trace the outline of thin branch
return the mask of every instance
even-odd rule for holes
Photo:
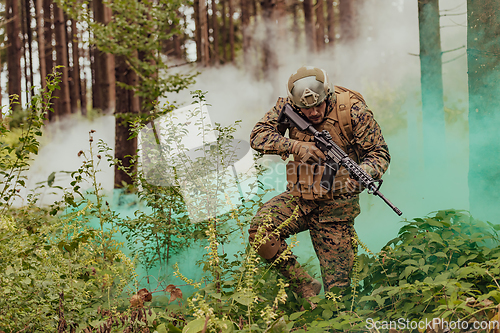
[[[440,12],[452,11],[457,9],[467,4],[465,3],[467,2],[463,2],[463,3],[457,6],[450,9],[448,9],[440,10]]]
[[[464,56],[465,54],[466,56],[466,52],[464,52],[464,53],[456,57],[444,62],[441,63],[444,64],[445,64],[453,61]]]
[[[444,14],[440,15],[440,17],[451,16],[458,16],[467,14],[467,12],[462,12],[464,13],[449,14]]]
[[[451,52],[462,49],[466,47],[466,45],[461,45],[463,46],[457,47],[457,48],[444,51],[440,52],[443,54],[446,53]]]

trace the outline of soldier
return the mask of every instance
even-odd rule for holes
[[[294,128],[289,129],[288,137],[284,137],[286,129],[278,123],[278,118],[286,102],[311,122],[318,131],[327,130],[331,135],[335,143],[340,147],[369,174],[375,179],[380,179],[389,166],[390,158],[389,151],[378,125],[360,93],[339,86],[331,87],[325,70],[313,67],[302,67],[289,78],[287,86],[288,98],[278,98],[277,104],[254,126],[250,136],[250,145],[256,150],[265,154],[279,154],[284,161],[291,153],[294,159],[287,164],[287,191],[273,198],[262,206],[253,219],[249,231],[250,241],[254,242],[259,225],[266,225],[268,240],[259,245],[254,244],[260,256],[272,263],[287,249],[286,237],[309,229],[314,248],[320,264],[324,290],[327,291],[334,287],[344,288],[350,285],[350,276],[356,251],[353,240],[355,236],[354,219],[360,213],[359,194],[362,190],[358,182],[350,178],[348,172],[342,167],[338,170],[332,191],[319,191],[317,184],[325,155],[315,146],[314,139],[310,134]],[[321,289],[321,283],[310,276],[298,263],[295,255],[290,255],[276,264],[282,274],[295,284],[295,289],[302,297],[307,298],[317,295]],[[299,213],[293,219],[289,219],[294,211]],[[282,224],[288,219],[288,224]]]

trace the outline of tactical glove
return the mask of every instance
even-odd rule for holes
[[[314,142],[309,142],[295,141],[292,147],[292,153],[298,155],[302,162],[306,162],[311,159],[315,162],[320,161],[318,159],[325,160],[326,158],[323,152],[318,148],[316,146]]]

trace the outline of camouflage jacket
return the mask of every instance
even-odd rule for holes
[[[351,107],[351,116],[353,133],[354,137],[351,143],[359,154],[361,163],[360,164],[374,179],[380,179],[389,166],[390,158],[388,147],[382,135],[380,127],[374,118],[372,113],[363,102],[357,100]],[[293,144],[293,140],[284,136],[285,133],[280,132],[278,128],[278,117],[284,105],[289,102],[289,98],[279,98],[275,106],[265,114],[263,118],[255,125],[250,135],[250,144],[253,149],[265,154],[275,154],[279,155],[284,159],[288,158],[291,153],[291,148]],[[326,115],[330,112],[334,111],[336,100],[334,94],[330,98]]]

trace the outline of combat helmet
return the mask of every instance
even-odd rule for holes
[[[310,108],[322,103],[329,94],[331,94],[331,89],[329,80],[326,72],[322,69],[310,66],[305,66],[298,69],[296,73],[292,74],[289,79],[287,85],[287,90],[288,96],[294,105],[300,108]]]

